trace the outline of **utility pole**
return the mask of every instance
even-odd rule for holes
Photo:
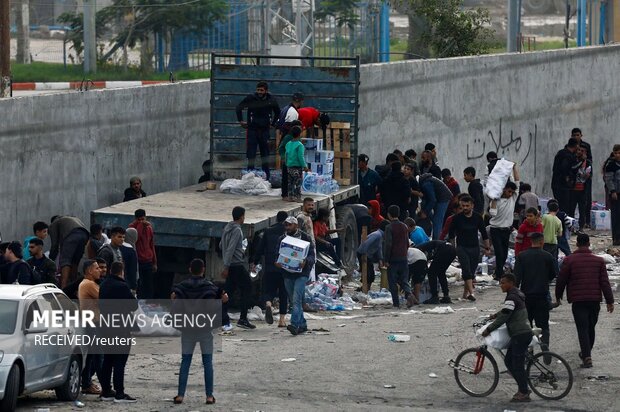
[[[84,9],[83,13],[84,41],[84,73],[95,73],[97,68],[96,45],[96,27],[95,23],[96,5],[96,0],[84,0],[83,5]]]
[[[519,36],[520,32],[521,12],[521,0],[508,0],[508,17],[507,40],[507,52],[515,52],[519,51]]]
[[[31,64],[30,47],[29,2],[29,0],[22,0],[16,5],[15,10],[16,14],[15,18],[17,25],[17,47],[16,62],[23,64]]]
[[[10,85],[11,81],[10,68],[10,20],[9,16],[10,8],[10,4],[9,0],[0,0],[0,98],[6,97],[10,97]]]

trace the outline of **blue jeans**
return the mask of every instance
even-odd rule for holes
[[[558,241],[558,248],[566,255],[564,256],[568,256],[572,253],[571,252],[570,246],[567,238],[564,235],[557,237]]]
[[[406,260],[402,262],[389,262],[388,275],[389,289],[391,293],[393,301],[393,306],[398,307],[399,305],[399,297],[397,285],[400,285],[401,289],[405,292],[405,296],[408,297],[412,291],[409,282],[409,268]]]
[[[445,215],[448,209],[449,202],[445,202],[441,203],[437,203],[434,209],[432,219],[433,227],[432,240],[437,240],[438,239],[442,229]]]
[[[86,358],[84,367],[82,371],[82,388],[86,389],[90,387],[92,383],[92,378],[96,373],[100,381],[101,379],[99,376],[101,372],[101,368],[103,363],[103,355],[94,353],[92,354],[88,354]]]
[[[285,275],[284,278],[285,287],[289,296],[289,302],[291,302],[292,309],[290,322],[292,326],[299,328],[306,328],[307,326],[306,321],[303,315],[303,302],[305,291],[305,285],[309,278],[305,276],[300,276],[295,278]]]
[[[196,343],[199,343],[202,355],[202,360],[204,371],[205,392],[207,396],[213,396],[213,366],[212,362],[213,352],[213,339],[211,335],[206,334],[186,333],[182,333],[181,339],[182,353],[182,358],[179,375],[178,388],[178,396],[184,397],[186,391],[188,378],[194,350]]]

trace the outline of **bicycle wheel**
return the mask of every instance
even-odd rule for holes
[[[572,370],[566,360],[554,353],[550,352],[540,352],[533,356],[529,357],[526,372],[528,379],[528,383],[533,392],[544,399],[551,400],[558,400],[564,398],[571,390],[573,383],[573,375]]]
[[[487,396],[493,392],[497,386],[499,381],[499,372],[497,364],[492,355],[484,347],[467,349],[460,353],[451,365],[454,369],[454,373],[457,384],[467,394],[474,397],[483,397]]]

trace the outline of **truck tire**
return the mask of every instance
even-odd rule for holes
[[[342,263],[348,274],[352,273],[356,265],[357,259],[357,255],[356,251],[358,246],[358,228],[354,212],[349,206],[336,207],[336,226],[345,230],[339,234],[341,241],[341,250],[339,251]]]
[[[7,380],[4,394],[4,398],[0,402],[0,411],[15,411],[18,397],[19,393],[20,379],[20,370],[19,366],[14,364],[11,368],[9,372]]]
[[[537,15],[544,14],[553,8],[554,8],[553,0],[523,0],[523,6],[526,12],[532,14]]]
[[[61,401],[75,401],[78,397],[80,393],[81,384],[81,371],[82,371],[80,358],[76,355],[72,355],[70,359],[66,380],[63,384],[55,389],[56,397]]]

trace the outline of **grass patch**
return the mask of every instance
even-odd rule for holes
[[[146,73],[134,68],[130,68],[125,72],[122,68],[115,66],[110,66],[98,67],[97,73],[84,75],[82,66],[76,65],[69,65],[65,68],[63,64],[36,62],[29,64],[20,64],[12,63],[11,68],[14,82],[57,82],[80,81],[85,77],[91,80],[119,81],[128,80],[169,80],[169,73]],[[176,80],[186,80],[210,78],[210,71],[193,71],[187,70],[173,73]]]
[[[525,51],[536,51],[553,50],[566,48],[564,46],[564,41],[560,40],[549,40],[547,41],[537,41],[531,44],[531,50],[527,50],[527,44],[524,45]],[[505,42],[497,41],[490,46],[489,53],[490,54],[506,53],[507,50]],[[569,39],[569,48],[576,47],[576,40]]]

